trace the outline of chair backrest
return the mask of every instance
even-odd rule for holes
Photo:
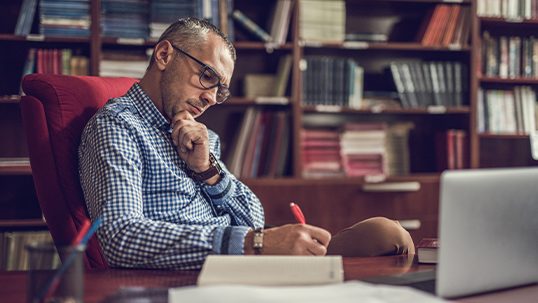
[[[75,237],[88,215],[78,175],[78,147],[83,129],[95,112],[104,105],[109,98],[118,97],[126,93],[136,79],[130,78],[111,78],[84,76],[70,76],[46,74],[29,74],[22,79],[22,86],[25,96],[21,97],[20,105],[33,178],[39,202],[46,221],[56,246],[69,244]],[[85,262],[86,268],[108,267],[96,238],[92,237],[87,246]]]

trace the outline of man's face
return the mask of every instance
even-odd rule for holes
[[[174,59],[164,71],[160,84],[163,110],[163,114],[168,121],[172,121],[173,116],[183,111],[187,111],[195,118],[199,116],[210,106],[216,104],[216,95],[218,87],[207,90],[200,83],[200,76],[204,67],[187,56],[174,49]],[[208,42],[203,49],[196,49],[188,53],[189,54],[215,70],[218,74],[220,78],[221,84],[228,86],[233,72],[234,64],[226,44],[214,35],[210,35]]]

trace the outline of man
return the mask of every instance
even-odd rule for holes
[[[164,32],[156,46],[145,76],[122,97],[110,100],[89,122],[83,133],[79,150],[79,169],[81,182],[91,219],[103,217],[103,223],[96,234],[109,266],[117,267],[199,269],[208,254],[256,254],[325,255],[332,236],[326,230],[306,224],[294,224],[263,230],[264,216],[262,205],[256,196],[230,173],[220,161],[220,142],[218,136],[195,119],[209,107],[225,101],[229,96],[228,86],[233,72],[236,56],[234,47],[218,29],[206,21],[191,18],[178,20]],[[358,224],[381,227],[381,234],[368,233],[376,238],[372,243],[383,244],[383,248],[373,245],[352,244],[373,249],[374,254],[405,252],[408,245],[399,245],[394,252],[391,241],[387,252],[384,235],[394,229],[399,233],[403,232],[402,243],[411,239],[396,222],[377,217],[371,224],[363,222]],[[336,254],[346,247],[344,239],[349,235],[358,236],[358,244],[369,239],[360,239],[363,228],[352,228],[342,233],[344,240],[333,240]]]

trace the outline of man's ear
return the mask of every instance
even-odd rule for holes
[[[165,40],[163,40],[156,45],[154,50],[154,54],[153,58],[155,62],[154,63],[158,68],[160,70],[164,70],[169,65],[172,60],[173,50],[173,48],[169,41]]]

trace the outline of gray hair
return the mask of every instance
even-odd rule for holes
[[[229,40],[216,26],[205,20],[191,17],[180,19],[169,26],[159,38],[158,43],[164,40],[167,40],[175,46],[188,53],[195,49],[199,49],[207,42],[210,32],[221,38],[227,45],[234,63],[236,60],[236,52],[234,46]],[[154,59],[154,55],[153,55],[149,64],[148,69],[152,66]]]

